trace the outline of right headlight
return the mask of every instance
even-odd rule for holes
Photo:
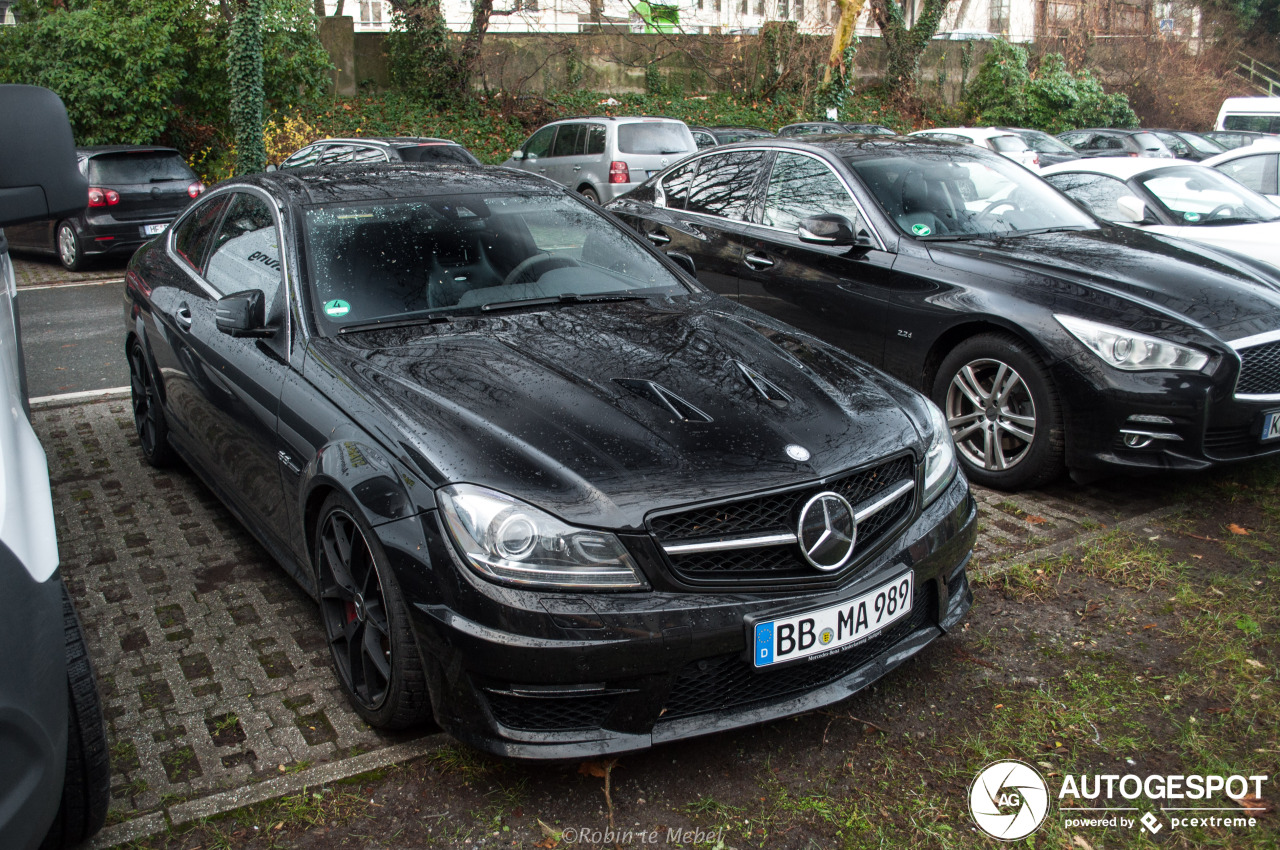
[[[925,454],[924,485],[921,505],[927,506],[946,490],[955,476],[957,469],[956,457],[951,433],[944,414],[932,401],[925,400],[929,418],[928,444]]]
[[[499,491],[469,484],[455,484],[437,490],[437,499],[448,530],[469,565],[486,578],[501,583],[557,589],[638,589],[646,586],[629,553],[613,533],[574,527],[535,507]]]
[[[1071,316],[1054,314],[1056,320],[1091,351],[1112,367],[1128,371],[1163,370],[1198,371],[1207,364],[1210,355],[1197,349],[1142,334]]]

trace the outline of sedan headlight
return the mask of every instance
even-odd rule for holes
[[[1207,364],[1210,355],[1197,349],[1141,334],[1070,316],[1055,315],[1056,319],[1077,339],[1110,366],[1126,371],[1171,370],[1197,371]]]
[[[948,487],[955,476],[957,468],[956,457],[951,433],[944,415],[940,409],[931,402],[926,400],[929,419],[928,443],[925,455],[924,485],[922,503],[925,507],[936,499]]]
[[[614,534],[573,527],[541,510],[501,492],[469,484],[455,484],[443,488],[436,493],[447,528],[470,566],[487,578],[502,583],[560,589],[634,589],[646,586],[632,559]]]

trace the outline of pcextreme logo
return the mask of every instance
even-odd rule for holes
[[[1168,827],[1172,830],[1200,827],[1251,829],[1257,825],[1257,816],[1266,811],[1262,788],[1269,775],[1184,775],[1084,774],[1063,776],[1058,792],[1059,812],[1065,828],[1140,829],[1153,835]],[[976,825],[990,836],[1003,841],[1017,841],[1036,831],[1049,816],[1051,793],[1047,782],[1035,767],[1017,760],[1000,760],[980,770],[969,790],[969,808]],[[1138,797],[1149,801],[1149,806],[1137,807]]]

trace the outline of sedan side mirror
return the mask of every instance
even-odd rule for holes
[[[268,164],[265,169],[266,173],[270,173],[274,172],[278,170],[277,166],[274,164]]]
[[[864,232],[855,233],[853,224],[845,216],[836,214],[824,214],[805,219],[800,224],[798,230],[799,240],[805,243],[821,245],[829,247],[849,247],[872,248],[874,244],[869,235]]]
[[[524,152],[520,149],[516,149],[511,152],[511,159],[516,160],[522,160],[524,157]]]
[[[1124,217],[1123,222],[1137,224],[1146,224],[1155,223],[1146,206],[1140,199],[1132,195],[1123,195],[1116,200],[1116,206],[1118,210]]]
[[[274,332],[265,325],[265,294],[260,290],[248,290],[231,294],[217,300],[215,318],[217,328],[222,332],[235,337],[260,337],[271,336]]]

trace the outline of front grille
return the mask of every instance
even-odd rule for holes
[[[651,517],[648,526],[660,543],[671,544],[754,534],[795,533],[801,507],[814,495],[828,490],[842,495],[855,507],[913,477],[914,467],[911,456],[901,456],[867,469],[847,474],[820,485]],[[821,573],[805,561],[795,543],[716,551],[665,555],[674,573],[685,581],[703,586],[713,584],[739,586],[752,583],[774,584],[795,581],[826,582],[842,577],[885,539],[887,534],[911,515],[915,500],[914,490],[909,490],[888,506],[860,523],[857,530],[857,549],[850,564],[837,573]]]
[[[1238,353],[1242,361],[1241,370],[1236,389],[1236,395],[1255,394],[1280,394],[1280,340],[1241,349]]]
[[[558,731],[599,728],[611,712],[617,700],[617,695],[597,694],[585,696],[530,697],[489,691],[486,695],[495,718],[501,724],[512,729],[527,731]]]
[[[755,704],[816,690],[844,678],[925,625],[936,622],[936,589],[932,581],[919,585],[914,595],[912,612],[906,619],[872,640],[834,655],[808,662],[798,662],[772,670],[757,671],[739,654],[729,654],[688,663],[680,672],[667,700],[663,720],[716,711],[745,708]]]

